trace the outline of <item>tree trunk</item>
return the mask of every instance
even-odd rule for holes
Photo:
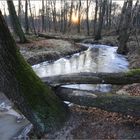
[[[70,13],[69,19],[68,30],[69,32],[71,29],[72,18],[73,12],[73,8],[74,4],[73,6],[73,0],[71,0]]]
[[[97,26],[96,28],[97,24],[97,20],[98,8],[98,0],[96,0],[95,12],[94,21],[94,35],[96,34],[96,30]]]
[[[56,13],[57,15],[56,10],[56,0],[52,0],[54,1],[51,1],[52,12],[52,16],[53,22],[54,31],[57,32],[57,26]]]
[[[112,0],[110,0],[109,7],[109,31],[111,27],[111,21],[112,9]]]
[[[13,2],[14,1],[8,0],[7,1],[8,7],[10,15],[11,22],[15,33],[16,33],[19,38],[21,43],[23,43],[27,42],[27,40],[21,27],[19,20],[17,16]]]
[[[20,54],[18,49],[17,49],[15,41],[14,41],[2,16],[1,11],[0,13],[0,91],[2,91],[18,108],[27,118],[34,126],[35,129],[38,134],[43,134],[41,133],[52,131],[56,129],[61,126],[64,121],[66,120],[67,112],[67,108],[59,99],[53,92],[49,86],[45,86],[41,81],[36,75]]]
[[[81,29],[81,0],[79,0],[78,13],[78,21],[77,28],[77,32],[80,33]]]
[[[127,5],[127,7],[124,14],[124,18],[121,25],[120,24],[121,28],[120,26],[119,36],[118,38],[119,46],[117,52],[120,54],[124,54],[124,55],[128,53],[127,43],[131,32],[132,16],[132,10],[133,0],[128,0]]]
[[[64,28],[63,33],[65,34],[67,30],[67,20],[68,22],[67,13],[68,11],[67,10],[68,6],[66,2],[64,0]]]
[[[28,0],[25,0],[25,31],[27,35],[29,32],[29,26],[28,13]]]
[[[50,84],[54,86],[57,86],[71,84],[109,84],[122,85],[136,83],[140,83],[140,70],[138,69],[134,70],[132,70],[128,72],[120,73],[92,73],[86,72],[74,74],[63,75],[47,77],[42,78],[43,82]]]
[[[117,29],[116,33],[117,32],[119,35],[121,25],[124,19],[125,12],[127,7],[127,1],[124,1],[124,2],[121,13],[119,23]]]
[[[86,0],[86,6],[87,4],[86,11],[87,9],[86,13],[86,17],[87,29],[87,35],[91,34],[90,33],[89,29],[90,31],[89,26],[89,0]]]
[[[37,35],[36,29],[35,26],[34,19],[32,11],[31,2],[32,1],[28,0],[29,8],[31,18],[31,22],[34,34]]]
[[[20,23],[21,21],[21,4],[22,6],[21,0],[18,0],[18,16]]]
[[[121,113],[127,115],[131,115],[136,117],[140,117],[140,97],[131,96],[123,95],[112,94],[102,93],[98,93],[86,91],[80,91],[76,89],[62,88],[61,87],[56,89],[56,93],[62,100],[71,102],[79,105],[91,107],[95,107],[108,111]]]
[[[44,0],[42,0],[42,14],[41,12],[42,20],[42,33],[45,29],[45,19],[44,14],[45,16],[45,11]]]
[[[97,40],[101,39],[101,35],[103,23],[104,16],[105,12],[106,4],[107,0],[105,0],[101,3],[100,12],[99,19],[99,23],[97,31],[95,35],[95,40]]]

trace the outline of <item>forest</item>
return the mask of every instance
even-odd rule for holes
[[[0,140],[22,139],[26,140],[33,139],[46,139],[64,140],[83,139],[87,140],[108,139],[140,139],[140,0],[2,0],[0,3]]]

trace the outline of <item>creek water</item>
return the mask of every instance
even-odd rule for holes
[[[84,44],[90,48],[86,51],[79,53],[63,58],[51,63],[46,62],[48,61],[33,66],[34,71],[36,72],[38,76],[42,77],[56,75],[73,73],[88,72],[118,72],[127,71],[128,69],[128,63],[127,59],[123,56],[116,53],[117,47],[113,47],[102,45],[93,45],[87,44],[89,45]],[[0,140],[22,139],[26,139],[26,137],[32,126],[29,123],[26,119],[20,119],[20,122],[18,118],[22,118],[21,114],[17,113],[13,108],[12,105],[9,100],[5,97],[3,93],[0,93]],[[111,89],[111,85],[93,85],[82,84],[78,85],[67,85],[66,87],[72,88],[76,88],[90,90],[98,90],[103,92],[107,92]]]
[[[109,72],[107,73],[116,72],[116,73],[119,72],[127,71],[128,69],[128,62],[126,58],[122,55],[120,55],[116,53],[117,47],[112,47],[104,45],[99,45],[83,44],[90,48],[87,51],[81,52],[68,57],[62,58],[54,62],[50,63],[47,62],[47,61],[33,66],[34,71],[36,72],[39,77],[43,77],[57,75],[68,74],[72,73],[89,72],[95,72],[93,73],[100,72]],[[67,85],[63,87],[80,89],[87,90],[98,91],[103,92],[107,92],[111,90],[111,85],[103,84],[94,85],[92,84],[77,84],[73,85]]]

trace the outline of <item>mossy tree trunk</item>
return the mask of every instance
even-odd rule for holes
[[[84,72],[71,74],[55,76],[47,77],[43,77],[42,80],[43,82],[51,85],[55,87],[63,85],[74,84],[108,84],[121,85],[137,83],[140,83],[140,69],[135,69],[127,72],[115,73],[98,73]]]
[[[62,100],[77,104],[83,106],[92,107],[96,107],[107,111],[114,112],[122,113],[122,114],[135,116],[136,117],[140,117],[140,96],[134,96],[124,95],[120,95],[108,93],[99,93],[96,91],[87,91],[76,89],[71,89],[63,87],[58,87],[60,88],[56,88],[56,93]]]
[[[13,39],[1,13],[0,11],[0,91],[4,93],[18,108],[27,118],[34,126],[35,129],[38,134],[43,134],[41,133],[52,131],[58,128],[66,120],[67,112],[68,110],[66,105],[62,102],[59,99],[53,92],[51,88],[42,83],[42,81],[36,75],[20,54],[18,49],[17,49],[15,41]]]
[[[13,28],[13,29],[15,33],[19,38],[21,43],[23,43],[27,42],[27,40],[21,27],[18,16],[17,16],[14,5],[12,0],[7,0],[7,3],[10,16],[11,21]]]

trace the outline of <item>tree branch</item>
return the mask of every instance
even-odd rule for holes
[[[136,83],[140,83],[140,70],[138,69],[134,70],[132,70],[128,72],[120,73],[88,73],[90,72],[79,73],[63,75],[47,77],[42,78],[43,82],[44,82],[53,86],[58,86],[72,84],[109,84],[122,85]]]
[[[114,112],[122,113],[122,114],[135,116],[136,117],[140,117],[140,97],[132,96],[109,94],[99,94],[94,92],[82,91],[81,90],[65,88],[60,87],[56,89],[56,93],[61,99],[65,101],[69,101],[76,104],[84,106],[92,107],[96,107],[107,111]]]

